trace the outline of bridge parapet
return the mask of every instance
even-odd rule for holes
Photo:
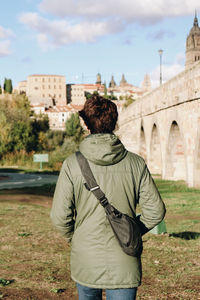
[[[122,111],[119,117],[119,129],[117,133],[128,150],[135,152],[144,157],[151,171],[156,174],[160,173],[164,179],[186,180],[189,186],[200,186],[200,92],[200,62],[197,62],[195,65],[182,72],[167,82],[137,100],[127,108]]]
[[[200,97],[200,62],[197,62],[194,66],[185,70],[174,77],[164,84],[143,96],[137,100],[127,108],[123,110],[120,116],[119,121],[119,125],[122,125],[134,119],[139,117],[143,117],[157,112],[160,110],[166,109],[172,106],[176,105],[181,104],[190,100]]]

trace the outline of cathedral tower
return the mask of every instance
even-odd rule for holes
[[[189,35],[187,36],[186,45],[186,58],[185,67],[188,68],[194,64],[195,62],[200,61],[200,29],[196,12],[195,11],[195,16],[193,26],[190,31]]]
[[[98,73],[96,79],[96,84],[102,85],[101,84],[101,75],[102,74]]]

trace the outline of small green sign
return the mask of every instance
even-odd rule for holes
[[[40,169],[42,169],[42,163],[44,162],[48,162],[48,154],[35,154],[33,157],[33,161],[35,162],[39,162],[40,164]]]
[[[48,162],[48,154],[35,154],[33,157],[33,161],[36,162]]]

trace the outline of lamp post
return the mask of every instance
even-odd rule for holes
[[[162,85],[162,57],[163,51],[164,50],[160,49],[158,51],[160,58],[160,85]]]

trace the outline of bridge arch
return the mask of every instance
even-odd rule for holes
[[[177,180],[187,180],[186,165],[185,154],[183,137],[182,137],[178,123],[174,120],[171,124],[169,132],[167,147],[166,156],[166,179]]]
[[[157,125],[154,123],[152,128],[150,144],[150,148],[149,163],[149,168],[152,174],[162,174],[162,160],[161,151],[160,138]]]
[[[143,157],[146,162],[147,159],[147,151],[146,142],[146,138],[143,125],[141,123],[140,136],[140,142],[139,155]]]

